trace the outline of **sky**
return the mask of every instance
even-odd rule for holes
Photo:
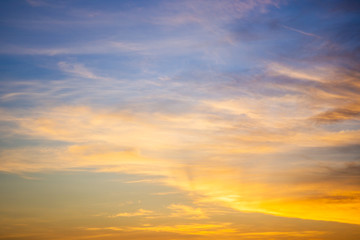
[[[36,240],[85,239],[168,240],[238,240],[280,240],[284,239],[311,240],[360,239],[360,2],[355,0],[121,0],[2,0],[0,7],[0,239]]]

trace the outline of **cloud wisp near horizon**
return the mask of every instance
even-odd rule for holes
[[[0,77],[0,190],[4,198],[0,202],[0,239],[283,239],[358,239],[360,232],[360,122],[359,4],[355,1],[330,0],[326,2],[271,0],[252,0],[118,1],[71,1],[18,0],[1,2]]]

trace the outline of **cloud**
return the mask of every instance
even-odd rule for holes
[[[261,232],[249,233],[245,233],[239,234],[239,236],[248,237],[259,237],[264,236],[271,237],[269,236],[284,237],[313,237],[323,235],[327,232],[317,231],[307,231],[291,232],[287,232],[283,231],[285,232]]]
[[[313,37],[317,38],[321,38],[321,37],[315,34],[310,33],[302,31],[298,29],[294,28],[284,25],[281,26],[285,28],[286,28],[286,29],[300,33],[304,35]]]
[[[71,46],[57,47],[41,47],[43,48],[35,47],[26,47],[15,45],[10,45],[0,49],[0,53],[4,54],[25,55],[43,55],[47,56],[66,55],[91,54],[107,54],[116,52],[119,53],[127,53],[132,52],[136,53],[144,50],[144,46],[142,44],[138,44],[130,42],[112,41],[96,40],[94,41],[90,41],[84,42],[80,44],[72,44]]]
[[[150,210],[140,209],[135,212],[128,213],[128,212],[123,213],[119,213],[115,215],[111,216],[112,217],[129,217],[146,216],[150,216],[154,214],[154,212]]]
[[[353,207],[357,202],[350,198],[345,198],[341,201],[327,201],[321,200],[333,195],[332,191],[339,191],[338,196],[352,196],[358,190],[355,184],[350,185],[345,181],[339,181],[335,186],[332,178],[323,177],[321,181],[314,176],[326,176],[327,171],[317,166],[322,159],[317,156],[317,161],[306,164],[304,159],[295,152],[300,148],[321,147],[332,147],[359,142],[359,130],[351,130],[339,132],[320,129],[306,123],[307,116],[300,116],[295,122],[291,112],[286,113],[287,105],[282,105],[283,97],[273,98],[266,97],[253,101],[250,105],[244,104],[248,98],[230,101],[208,101],[200,102],[196,109],[206,108],[205,112],[176,114],[161,112],[153,113],[132,111],[128,109],[116,110],[91,108],[84,106],[64,106],[27,112],[19,112],[3,109],[2,121],[16,123],[15,128],[7,129],[7,135],[17,135],[50,141],[62,141],[67,144],[61,147],[20,147],[16,149],[5,149],[1,151],[2,171],[18,173],[52,170],[68,170],[86,168],[101,172],[116,172],[156,176],[163,176],[158,182],[192,193],[195,202],[219,204],[240,211],[262,212],[282,216],[310,219],[357,223],[356,212]],[[206,213],[201,208],[178,204],[170,207],[174,212],[172,216],[205,219]],[[265,103],[280,107],[279,112],[284,114],[273,117],[261,106]],[[240,126],[235,116],[248,116],[248,125]],[[295,164],[305,164],[302,168]],[[306,173],[315,171],[313,175]]]
[[[118,231],[130,231],[161,232],[165,232],[176,233],[187,236],[192,235],[192,236],[196,235],[209,237],[212,239],[220,236],[225,239],[231,239],[234,237],[240,237],[244,239],[265,239],[262,237],[281,237],[279,238],[288,237],[298,238],[307,237],[313,237],[320,236],[326,234],[326,232],[320,231],[287,231],[277,232],[273,231],[253,232],[240,232],[240,229],[230,227],[232,226],[228,223],[224,223],[222,224],[192,224],[169,226],[164,225],[160,226],[155,226],[131,227],[120,228],[118,227],[94,228],[88,228],[85,230],[92,231],[101,231],[105,230]]]
[[[157,18],[164,24],[175,24],[198,23],[207,24],[210,22],[214,22],[214,20],[219,22],[230,21],[235,18],[239,19],[244,17],[250,12],[255,10],[259,10],[265,12],[267,7],[272,6],[277,6],[279,3],[279,1],[265,0],[251,0],[241,1],[233,0],[221,1],[217,0],[207,1],[198,0],[194,1],[183,1],[180,3],[172,4],[174,3],[168,3],[164,6],[168,11],[176,8],[181,11],[178,11],[177,15],[171,17],[166,15],[161,18]]]
[[[295,69],[291,67],[274,63],[267,65],[269,70],[267,77],[274,78],[274,81],[267,85],[271,88],[274,88],[282,90],[293,95],[298,99],[297,106],[303,109],[308,108],[308,118],[312,121],[318,123],[334,123],[346,120],[354,120],[358,119],[359,110],[358,107],[360,97],[358,83],[359,76],[357,71],[345,69],[334,65]]]
[[[134,74],[128,71],[129,79],[108,78],[89,68],[90,64],[57,60],[59,69],[72,78],[58,81],[33,81],[31,85],[6,83],[9,90],[0,95],[5,107],[1,109],[2,132],[8,141],[17,143],[16,149],[1,149],[1,171],[18,173],[54,170],[71,170],[85,168],[98,172],[116,172],[160,177],[159,183],[190,193],[194,205],[172,204],[168,208],[174,218],[207,219],[211,217],[203,203],[212,203],[241,211],[259,212],[288,217],[356,223],[358,212],[354,207],[358,199],[357,175],[346,168],[348,162],[354,161],[356,156],[334,156],[330,159],[326,153],[312,153],[309,149],[316,148],[333,149],[340,146],[352,145],[360,141],[360,135],[356,123],[347,120],[357,120],[359,112],[359,75],[357,71],[329,62],[300,62],[304,56],[287,61],[282,58],[267,60],[256,58],[256,69],[236,68],[243,63],[237,57],[245,45],[236,45],[225,27],[236,19],[243,19],[254,10],[264,12],[276,3],[272,1],[186,1],[179,3],[165,3],[162,7],[166,9],[179,9],[175,14],[162,13],[153,18],[145,15],[146,23],[135,23],[142,27],[156,24],[160,30],[151,38],[134,40],[115,37],[104,40],[90,40],[84,44],[41,47],[3,47],[3,53],[55,56],[85,54],[120,54],[134,61],[148,58],[150,63],[156,62],[147,74]],[[189,56],[189,60],[179,60],[200,69],[180,71],[183,66],[170,66],[167,60],[175,56]],[[32,102],[31,107],[17,108],[7,107],[17,101]],[[147,216],[147,209],[134,212],[120,213],[120,216]],[[43,147],[27,145],[24,140],[30,141],[40,140],[49,144]],[[313,34],[283,25],[287,29],[308,36]],[[237,63],[223,68],[220,60]],[[182,31],[184,26],[190,26],[191,34]],[[157,61],[166,62],[164,70]],[[167,31],[179,33],[162,36]],[[87,80],[108,80],[104,81],[92,81],[90,86]],[[51,143],[62,142],[54,148]],[[181,231],[173,227],[169,231]],[[333,166],[336,159],[340,162]],[[322,164],[329,168],[321,168]]]
[[[91,79],[106,80],[110,80],[110,78],[107,78],[100,76],[95,75],[92,71],[85,67],[83,64],[79,63],[69,63],[65,62],[61,61],[63,62],[58,62],[58,65],[61,70],[72,75],[83,78]]]
[[[226,224],[191,224],[170,226],[164,225],[154,226],[130,227],[120,228],[116,227],[98,228],[88,228],[88,230],[93,231],[103,230],[122,231],[136,231],[159,232],[168,232],[189,235],[202,235],[206,236],[217,235],[223,235],[223,234],[227,235],[236,232],[236,229],[231,228]]]
[[[2,130],[7,136],[63,142],[64,146],[47,148],[24,146],[2,150],[1,170],[15,173],[86,168],[100,172],[117,172],[162,177],[160,183],[191,193],[195,203],[213,203],[242,211],[260,212],[289,217],[357,223],[354,199],[344,197],[342,201],[323,201],[330,196],[355,196],[358,190],[355,184],[347,185],[347,181],[339,181],[335,188],[331,179],[325,177],[320,181],[314,176],[324,176],[328,170],[318,170],[318,164],[323,163],[327,165],[326,154],[319,154],[311,164],[306,163],[299,150],[317,147],[329,148],[353,144],[360,141],[358,128],[330,129],[313,124],[315,118],[354,118],[348,112],[338,111],[330,114],[328,109],[356,109],[356,103],[359,99],[356,73],[333,67],[301,67],[288,64],[270,63],[262,74],[263,79],[256,78],[248,85],[242,85],[242,90],[248,93],[235,96],[227,93],[224,87],[217,98],[213,98],[209,87],[204,90],[204,95],[193,95],[192,89],[184,91],[186,78],[173,77],[171,81],[161,81],[160,85],[136,95],[139,90],[149,88],[143,81],[131,82],[101,81],[104,85],[95,84],[90,99],[121,95],[125,89],[128,95],[118,100],[119,105],[111,107],[104,105],[92,108],[90,103],[75,105],[82,99],[79,93],[70,104],[56,102],[51,105],[18,110],[2,108],[1,121],[15,125]],[[69,81],[60,82],[50,82],[48,93],[32,84],[27,95],[2,95],[7,100],[22,97],[33,101],[35,92],[42,101],[56,89],[63,89]],[[61,62],[59,66],[64,72],[81,78],[92,79],[102,78],[80,63]],[[183,217],[205,219],[206,211],[201,214],[202,206],[174,205],[173,209],[175,216],[183,212]],[[273,94],[266,91],[283,89],[286,94]],[[195,90],[205,83],[192,81]],[[262,93],[252,86],[261,85]],[[314,170],[314,175],[306,175]],[[350,161],[351,156],[343,160]],[[336,195],[332,191],[340,191]]]
[[[200,208],[195,208],[190,206],[179,204],[172,204],[167,208],[170,209],[172,212],[170,216],[171,217],[184,218],[197,219],[201,219],[208,218],[207,214]]]
[[[308,80],[317,82],[321,82],[324,81],[324,77],[320,75],[319,77],[319,71],[314,72],[316,73],[311,74],[309,73],[309,69],[301,69],[300,71],[295,69],[292,69],[286,66],[275,63],[271,63],[268,67],[270,74],[275,74],[275,76],[285,76],[291,78],[303,80]]]
[[[41,6],[47,5],[47,2],[43,0],[26,0],[26,2],[32,6],[36,7]]]
[[[356,102],[356,103],[345,106],[341,108],[336,108],[316,115],[312,117],[313,120],[318,123],[330,123],[348,120],[358,120],[360,115],[360,102]]]

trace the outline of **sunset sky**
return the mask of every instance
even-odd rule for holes
[[[1,0],[0,8],[0,239],[37,240],[85,239],[126,240],[288,240],[360,240],[360,1],[350,0],[99,0]]]

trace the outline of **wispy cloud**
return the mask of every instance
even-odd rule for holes
[[[309,73],[310,71],[311,70],[303,71],[305,70],[298,71],[300,70],[292,69],[290,68],[279,64],[273,63],[268,66],[268,67],[270,74],[273,74],[303,80],[308,80],[313,81],[320,82],[325,80],[323,76],[318,76],[319,72],[318,71],[314,74]]]
[[[195,219],[199,219],[208,218],[207,214],[200,208],[195,208],[193,207],[180,204],[173,204],[167,207],[172,211],[172,212],[170,216],[173,217],[186,218]]]
[[[58,65],[61,70],[74,76],[79,77],[90,79],[106,80],[110,80],[110,78],[106,78],[101,76],[98,76],[96,75],[82,64],[78,63],[59,62]]]
[[[320,231],[295,231],[269,232],[271,231],[263,232],[252,232],[240,233],[239,229],[231,228],[230,224],[214,225],[216,224],[186,224],[188,225],[165,226],[148,226],[138,227],[120,228],[116,227],[96,228],[88,228],[87,231],[101,231],[105,230],[118,231],[142,231],[165,232],[169,232],[181,234],[206,236],[211,238],[221,236],[227,239],[233,237],[240,237],[246,239],[260,239],[258,238],[265,239],[262,237],[296,237],[294,238],[303,237],[313,237],[320,236],[326,234],[326,232]]]
[[[4,4],[4,19],[0,27],[3,37],[0,52],[3,65],[0,92],[0,171],[20,175],[81,170],[92,174],[117,175],[116,183],[138,193],[140,199],[131,199],[140,206],[120,203],[110,210],[92,214],[107,221],[102,224],[82,224],[85,234],[73,239],[90,238],[89,231],[97,232],[93,238],[145,239],[145,235],[155,239],[177,238],[214,239],[322,238],[320,228],[308,227],[302,219],[359,224],[359,154],[360,78],[357,61],[358,36],[354,22],[356,15],[346,16],[339,10],[330,10],[334,1],[327,6],[309,1],[290,2],[265,0],[160,1],[155,3],[115,1],[103,6],[97,2],[81,7],[82,3],[62,2],[61,12],[47,1],[29,0],[21,7]],[[282,221],[296,221],[296,229],[286,226],[269,231],[270,226],[258,223],[266,216],[271,218],[273,226]],[[237,225],[229,219],[244,213],[253,213],[255,225]],[[151,197],[151,204],[141,205],[138,201]],[[121,227],[112,221],[125,222]],[[145,195],[139,188],[150,190]]]
[[[336,122],[353,119],[354,120],[359,120],[360,118],[360,102],[355,102],[355,103],[343,106],[342,108],[336,108],[316,115],[312,117],[313,120],[319,123],[329,123]]]
[[[333,180],[324,177],[321,181],[313,176],[324,176],[334,170],[318,168],[327,161],[327,155],[318,155],[315,162],[309,162],[297,152],[316,147],[332,148],[352,144],[359,141],[359,130],[333,131],[313,125],[314,120],[321,123],[331,123],[349,119],[356,119],[356,113],[350,115],[343,111],[336,111],[342,106],[356,110],[357,92],[347,86],[356,86],[356,78],[348,76],[339,79],[335,73],[339,70],[315,68],[306,69],[275,65],[270,71],[275,71],[276,76],[294,79],[294,82],[285,82],[281,85],[273,83],[264,86],[274,88],[295,89],[296,93],[282,96],[262,95],[256,99],[252,97],[244,96],[233,99],[224,98],[216,100],[204,98],[192,106],[192,110],[187,112],[169,113],[160,109],[136,111],[129,105],[123,105],[122,110],[100,109],[83,106],[65,106],[17,112],[3,109],[2,121],[16,123],[17,127],[6,131],[7,136],[17,135],[54,141],[64,141],[69,146],[51,149],[37,148],[27,148],[12,150],[2,150],[2,171],[14,172],[41,171],[48,169],[69,169],[89,167],[95,171],[162,176],[160,183],[193,193],[196,201],[220,204],[241,211],[250,211],[268,213],[281,216],[354,223],[358,223],[353,206],[357,204],[356,185],[341,181],[335,186]],[[172,205],[173,216],[204,219],[206,215],[199,207],[191,207],[184,205]],[[73,75],[91,79],[97,76],[82,65],[64,63],[64,70]],[[330,196],[356,196],[352,198],[342,197],[343,201],[323,201]],[[345,159],[334,168],[341,171],[354,156]],[[258,164],[254,167],[249,161],[254,161]],[[314,83],[310,85],[304,85],[304,81]],[[329,112],[328,108],[335,109],[335,113]],[[316,171],[312,176],[305,173]],[[274,77],[274,72],[269,73],[270,78]],[[297,163],[303,167],[299,172]],[[180,84],[171,80],[171,84]],[[284,192],[280,189],[292,189]],[[309,182],[300,181],[307,178]],[[289,163],[288,158],[294,159]]]
[[[321,38],[321,37],[315,34],[310,33],[294,28],[284,25],[282,25],[282,27],[292,31],[294,31],[304,35],[317,38]]]
[[[96,41],[90,41],[74,46],[75,44],[65,47],[27,47],[12,45],[7,46],[0,49],[0,53],[4,54],[27,55],[46,55],[48,56],[63,55],[92,54],[102,54],[118,52],[118,53],[125,52],[137,52],[145,49],[143,46],[135,43],[130,42],[112,41],[108,41],[98,40]]]
[[[115,215],[111,216],[112,217],[129,217],[146,216],[153,215],[154,213],[154,212],[150,210],[140,209],[134,212],[131,212],[119,213]]]
[[[26,0],[26,2],[32,6],[38,7],[36,6],[42,6],[47,5],[47,4],[46,0]]]
[[[150,226],[136,227],[120,228],[116,227],[98,228],[88,228],[88,230],[93,231],[103,230],[122,231],[139,231],[162,232],[168,232],[182,234],[187,234],[209,236],[214,235],[231,234],[237,231],[236,230],[227,226],[230,224],[223,224],[219,225],[213,224],[189,224],[185,225],[166,226],[168,225],[160,226]]]

